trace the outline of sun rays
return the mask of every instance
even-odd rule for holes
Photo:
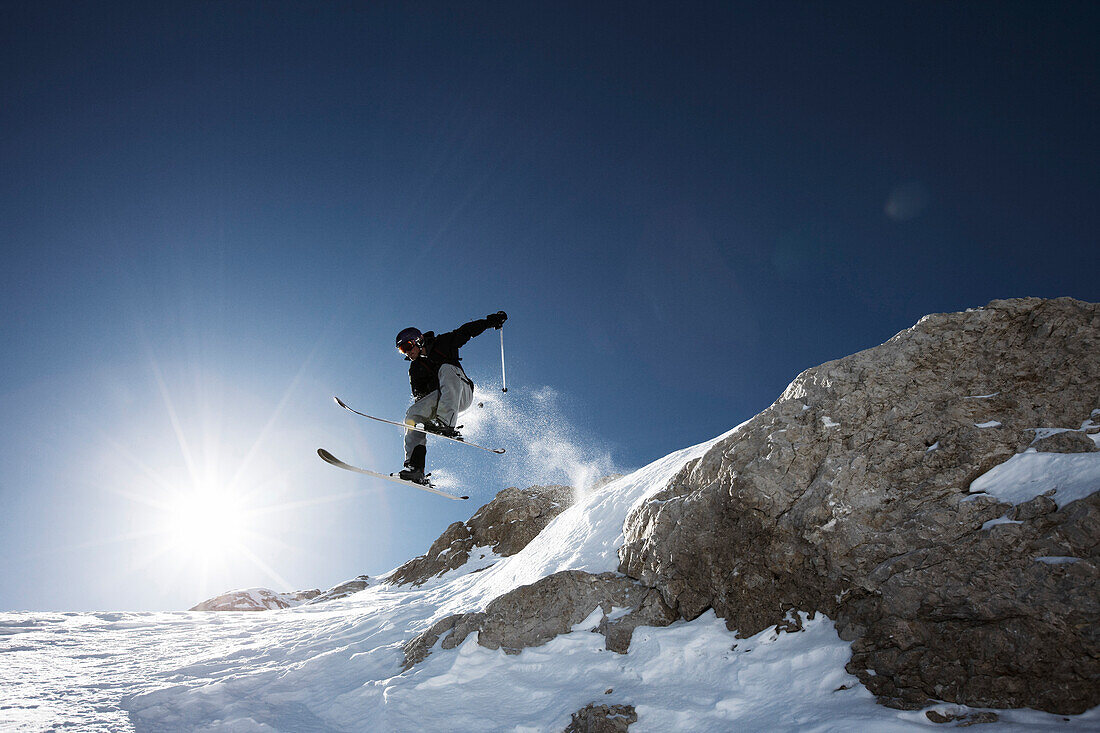
[[[323,530],[316,525],[330,518],[309,511],[313,508],[347,502],[363,492],[340,490],[303,497],[302,486],[317,485],[306,477],[312,465],[313,448],[299,450],[302,432],[301,417],[294,414],[294,396],[307,375],[320,346],[323,334],[275,401],[266,394],[226,387],[235,383],[227,372],[202,369],[194,361],[170,362],[157,358],[148,344],[146,350],[150,391],[161,399],[147,401],[132,423],[109,433],[100,429],[103,449],[100,460],[111,467],[111,484],[98,487],[124,500],[118,530],[96,539],[95,544],[119,544],[131,557],[120,583],[151,577],[159,586],[192,588],[197,599],[235,587],[269,585],[278,590],[295,589],[277,569],[288,565],[287,558],[311,554],[319,544]]]

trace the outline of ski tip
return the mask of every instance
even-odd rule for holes
[[[461,496],[460,499],[464,500],[468,500],[469,498],[469,496]]]
[[[319,457],[328,462],[335,460],[334,456],[323,448],[318,448],[317,453]]]
[[[492,452],[498,454],[503,454],[507,451],[504,449],[492,449]]]
[[[345,407],[345,405],[341,400],[339,397],[334,395],[333,399],[337,405],[341,407]]]

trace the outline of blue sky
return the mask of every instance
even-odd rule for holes
[[[451,521],[464,520],[503,486],[567,480],[579,467],[628,469],[719,434],[766,407],[800,370],[882,342],[928,313],[972,308],[1001,297],[1066,295],[1097,301],[1100,161],[1095,7],[1088,3],[766,3],[462,3],[146,3],[99,5],[43,2],[6,7],[1,56],[0,216],[5,262],[0,275],[0,609],[179,609],[231,587],[323,588],[362,573],[378,574],[423,551]],[[466,368],[490,402],[471,419],[478,436],[507,443],[506,461],[457,446],[431,445],[429,467],[474,497],[464,505],[338,471],[315,457],[322,445],[350,462],[387,471],[401,467],[400,433],[341,411],[330,400],[335,393],[360,409],[399,419],[408,402],[407,367],[393,348],[393,334],[406,325],[443,331],[505,308],[509,393],[499,394],[499,341],[491,331],[463,348]],[[234,543],[200,542],[219,523],[219,514],[247,525]]]

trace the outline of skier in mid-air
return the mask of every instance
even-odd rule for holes
[[[422,424],[426,430],[448,437],[462,439],[456,425],[458,414],[468,408],[472,402],[474,385],[460,365],[459,348],[489,328],[501,329],[508,316],[503,310],[481,319],[469,322],[452,331],[438,335],[431,331],[424,333],[413,327],[403,329],[396,337],[396,347],[410,363],[409,372],[411,389],[414,402],[406,411],[405,424],[412,426]],[[405,456],[404,469],[398,474],[401,479],[425,484],[426,436],[420,431],[406,429],[404,441]]]

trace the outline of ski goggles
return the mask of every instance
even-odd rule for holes
[[[408,340],[397,344],[397,348],[401,353],[406,355],[410,354],[417,345],[416,341],[412,340]]]

